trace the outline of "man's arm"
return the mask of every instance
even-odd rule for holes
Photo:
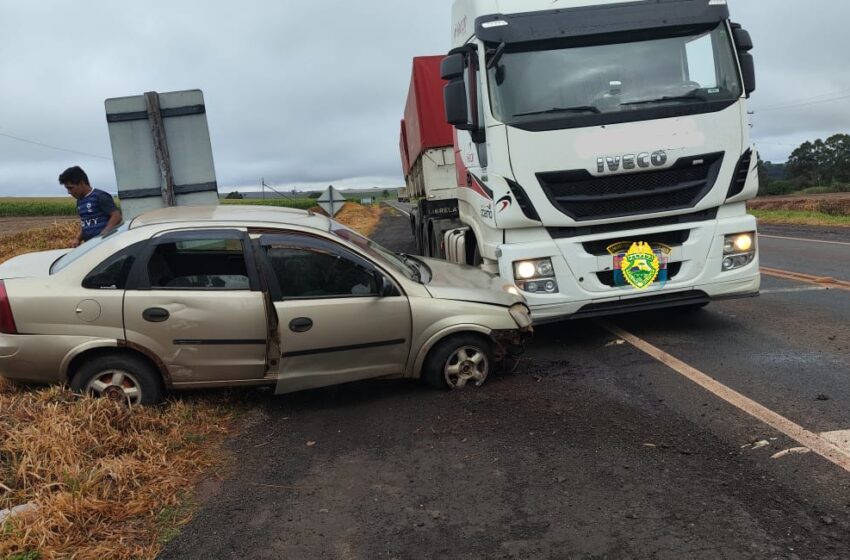
[[[116,208],[109,214],[109,219],[105,227],[101,233],[101,235],[105,234],[114,229],[121,223],[122,219],[122,215],[120,209]]]
[[[73,240],[71,243],[72,248],[78,247],[83,241],[83,237],[82,228],[80,228],[80,230],[77,235]]]

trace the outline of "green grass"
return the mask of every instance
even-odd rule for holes
[[[76,201],[70,197],[34,197],[30,198],[22,197],[0,197],[0,217],[27,217],[50,216],[77,216]],[[317,205],[315,199],[305,198],[299,198],[291,200],[282,199],[221,200],[222,204],[258,205],[290,207],[302,209],[308,209]]]
[[[759,210],[751,209],[750,213],[766,223],[780,223],[810,225],[850,226],[850,216],[845,216],[833,215],[820,212],[792,210]]]
[[[13,197],[0,197],[0,217],[21,217],[44,216],[58,216],[63,215],[72,216],[76,216],[76,201],[70,197],[47,197],[35,198]]]
[[[221,204],[246,205],[272,206],[308,209],[317,205],[316,200],[309,198],[303,198],[289,199],[278,198],[274,199],[222,199]]]

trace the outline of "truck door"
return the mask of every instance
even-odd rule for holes
[[[260,237],[260,244],[280,326],[282,353],[276,393],[284,393],[369,378],[400,375],[404,373],[410,349],[411,313],[408,299],[395,287],[387,291],[390,295],[381,295],[381,286],[385,275],[367,259],[330,240],[306,234],[293,232],[284,234],[268,234]]]

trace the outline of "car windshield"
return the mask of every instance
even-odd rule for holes
[[[494,116],[504,123],[511,124],[543,119],[559,119],[621,113],[665,105],[702,103],[714,101],[732,102],[741,96],[742,92],[733,48],[725,23],[709,29],[670,32],[648,39],[602,44],[572,43],[561,48],[531,49],[521,46],[512,51],[510,46],[489,71],[490,97]]]
[[[123,233],[129,230],[129,222],[126,222],[117,228],[89,240],[75,248],[61,257],[53,263],[50,269],[50,274],[57,273],[75,261],[100,245],[107,239]]]
[[[333,221],[331,229],[331,232],[338,237],[352,243],[373,258],[387,264],[410,279],[418,282],[422,282],[422,273],[424,268],[427,271],[424,264],[403,255],[395,253],[369,239]]]

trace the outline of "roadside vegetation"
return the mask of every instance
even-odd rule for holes
[[[787,195],[800,196],[830,193],[850,193],[850,134],[834,134],[825,140],[819,139],[804,142],[790,154],[786,163],[780,164],[759,160],[759,175],[760,183],[759,196],[772,196]]]
[[[77,216],[76,201],[70,197],[0,197],[0,217],[26,217],[49,216]],[[289,207],[307,209],[316,205],[315,198],[303,197],[301,198],[248,199],[222,199],[221,204],[245,204]]]
[[[772,223],[797,224],[823,226],[850,226],[850,195],[839,195],[815,197],[785,197],[779,198],[763,197],[748,202],[748,208],[762,223]]]
[[[176,394],[160,406],[128,408],[107,399],[84,398],[61,387],[39,388],[19,385],[0,378],[0,510],[23,506],[20,514],[7,518],[0,528],[0,558],[12,560],[85,559],[152,559],[191,517],[196,504],[192,489],[202,478],[215,478],[230,467],[222,446],[226,437],[235,432],[241,407],[234,391]],[[0,263],[24,252],[67,247],[77,224],[62,224],[0,237]],[[368,236],[380,220],[380,208],[347,203],[335,219]]]
[[[65,197],[61,198],[55,197],[34,198],[18,197],[0,197],[0,217],[23,217],[46,216],[77,216],[76,201],[70,197]]]

